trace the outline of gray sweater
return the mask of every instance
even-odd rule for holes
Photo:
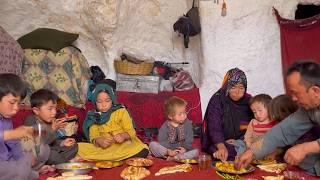
[[[159,130],[158,138],[158,142],[163,146],[170,149],[176,149],[181,146],[182,147],[186,149],[188,151],[192,149],[193,136],[193,132],[192,123],[191,121],[187,119],[183,124],[184,134],[185,140],[180,144],[178,141],[178,128],[176,128],[176,132],[175,137],[176,137],[174,143],[170,143],[168,139],[169,135],[169,128],[168,121],[167,121],[164,123],[163,124]]]

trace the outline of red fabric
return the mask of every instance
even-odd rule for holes
[[[284,72],[285,72],[289,65],[293,63],[298,60],[306,60],[311,59],[320,62],[320,55],[319,51],[320,41],[320,14],[310,18],[298,20],[289,20],[281,17],[276,9],[274,9],[275,14],[277,18],[280,28],[281,44],[282,64]]]
[[[200,99],[199,88],[194,88],[188,91],[170,92],[160,92],[159,94],[143,93],[121,92],[117,92],[117,97],[119,102],[125,105],[129,110],[137,126],[137,127],[150,128],[159,128],[163,123],[166,119],[164,115],[164,101],[168,98],[172,96],[176,96],[182,98],[188,102],[187,111],[191,111],[188,114],[188,118],[196,124],[200,124],[202,121],[202,116]]]

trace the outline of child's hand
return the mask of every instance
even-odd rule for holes
[[[44,165],[39,169],[39,173],[41,174],[45,174],[49,172],[54,172],[55,170],[56,169],[52,166],[48,165]]]
[[[175,156],[179,153],[178,150],[174,150],[168,149],[167,152],[168,156],[173,157]]]
[[[20,139],[26,136],[32,137],[33,135],[33,127],[29,126],[20,126],[16,128],[11,130],[5,130],[3,135],[3,139],[6,140],[13,140]]]
[[[182,147],[180,147],[177,149],[178,153],[181,153],[182,154],[186,152],[186,149]]]
[[[27,136],[32,137],[33,133],[34,132],[33,127],[29,126],[20,126],[12,131],[14,131],[14,133],[18,134],[19,137],[17,138],[23,138],[21,137]]]
[[[235,145],[235,142],[237,142],[233,139],[230,139],[226,140],[226,143],[230,144]]]
[[[60,146],[64,146],[69,147],[75,144],[76,140],[75,142],[75,139],[71,138],[67,138],[65,139],[61,142]]]
[[[120,133],[113,136],[113,137],[115,141],[115,142],[120,143],[121,143],[128,139],[129,137],[127,133]]]
[[[103,148],[104,149],[110,146],[114,141],[112,137],[99,137],[95,139],[95,144],[99,147]]]
[[[61,128],[66,126],[67,124],[67,122],[65,122],[66,118],[59,118],[61,119],[57,119],[52,122],[52,128],[54,131]]]

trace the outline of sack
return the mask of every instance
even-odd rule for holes
[[[174,91],[184,91],[192,89],[195,85],[190,74],[186,71],[184,70],[180,70],[174,74],[173,77],[170,78],[171,83],[172,82],[174,89]]]
[[[201,31],[201,27],[200,23],[198,7],[195,7],[194,5],[194,1],[196,0],[193,0],[193,4],[191,9],[188,11],[186,15],[184,15],[177,20],[174,24],[173,27],[174,31],[178,31],[179,33],[183,34],[184,38],[184,44],[185,48],[188,48],[189,38],[189,36],[194,36],[200,33]]]
[[[91,66],[90,68],[91,74],[92,72],[91,80],[96,83],[104,79],[106,78],[104,77],[106,77],[104,73],[99,66]]]

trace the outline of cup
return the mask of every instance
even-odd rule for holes
[[[199,170],[210,170],[212,166],[211,163],[212,165],[212,160],[210,155],[206,154],[201,154],[200,156],[199,154],[198,160],[198,164]]]
[[[33,125],[34,135],[33,133],[35,145],[35,151],[37,157],[40,153],[40,147],[43,142],[44,139],[47,135],[47,131],[46,127],[42,124],[38,122],[37,123]]]

